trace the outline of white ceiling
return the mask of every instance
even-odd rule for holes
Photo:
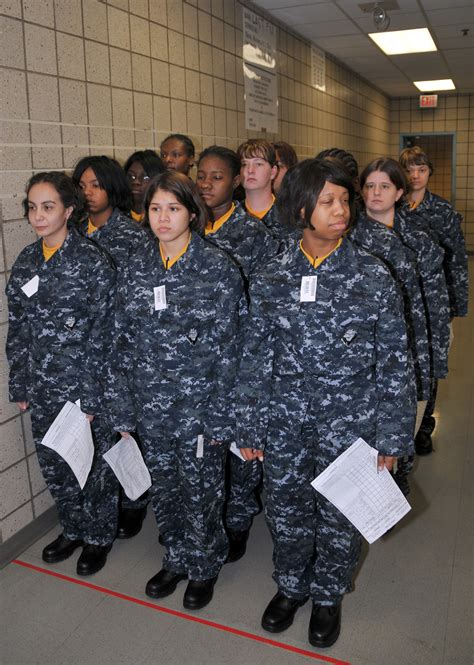
[[[474,92],[474,0],[395,0],[399,8],[387,10],[390,20],[389,31],[415,28],[428,27],[438,49],[436,53],[423,53],[411,55],[386,56],[366,34],[377,31],[371,13],[364,13],[359,4],[366,4],[368,0],[253,0],[255,4],[362,76],[390,96],[410,96],[420,93],[411,81],[452,78],[458,93]],[[462,31],[467,29],[468,33],[465,37]]]

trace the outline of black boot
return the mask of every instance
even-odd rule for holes
[[[282,632],[292,625],[297,609],[307,601],[307,597],[300,599],[290,598],[279,592],[272,598],[263,615],[261,623],[262,627],[269,632],[276,633]]]
[[[228,529],[227,534],[229,542],[229,552],[225,563],[231,563],[236,561],[243,557],[246,551],[246,547],[249,534],[249,530],[235,531]]]
[[[107,556],[111,549],[112,545],[105,545],[105,546],[90,544],[85,544],[83,551],[80,556],[77,563],[77,575],[86,576],[94,574],[103,568],[107,560]]]
[[[331,606],[313,605],[308,634],[308,638],[311,645],[320,648],[326,648],[332,646],[337,640],[340,634],[341,620],[341,603]]]
[[[183,605],[186,609],[197,610],[206,606],[212,600],[214,586],[217,580],[217,576],[213,578],[205,580],[190,580],[186,589],[183,600]]]
[[[46,563],[57,563],[67,559],[73,554],[76,549],[82,546],[82,540],[70,540],[61,534],[52,542],[43,549],[42,558]]]
[[[431,435],[421,429],[417,434],[415,438],[415,449],[416,453],[420,456],[424,456],[429,454],[433,451],[433,447]]]
[[[163,598],[169,596],[174,592],[179,581],[187,579],[187,575],[173,572],[162,569],[154,576],[149,580],[146,586],[145,593],[152,598]]]
[[[120,511],[119,516],[118,523],[117,538],[122,539],[127,539],[137,535],[140,531],[147,512],[146,505],[144,508],[134,509],[127,508]]]

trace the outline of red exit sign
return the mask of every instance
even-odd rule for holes
[[[420,95],[419,100],[419,108],[436,108],[438,104],[438,95],[432,94],[430,95]]]

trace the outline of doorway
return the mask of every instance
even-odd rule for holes
[[[414,133],[400,135],[400,149],[402,149],[416,145],[420,146],[427,155],[434,166],[434,172],[430,179],[429,186],[430,191],[435,193],[455,204],[455,171],[454,166],[456,162],[455,157],[455,133]]]

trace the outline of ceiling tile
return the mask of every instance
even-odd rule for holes
[[[315,4],[296,6],[289,8],[271,10],[271,14],[288,25],[325,22],[333,21],[346,20],[345,15],[332,3],[325,2],[321,4]]]

